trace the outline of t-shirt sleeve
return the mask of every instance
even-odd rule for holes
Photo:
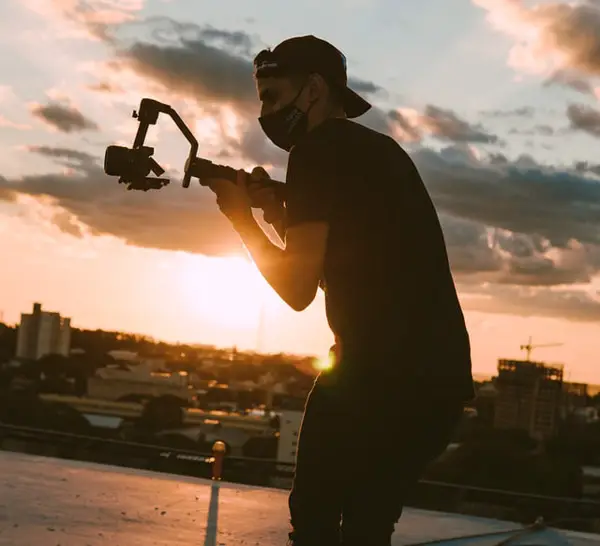
[[[286,180],[286,222],[288,227],[308,222],[321,221],[329,222],[336,178],[339,174],[335,168],[336,160],[331,148],[323,143],[314,141],[292,149],[289,158]]]

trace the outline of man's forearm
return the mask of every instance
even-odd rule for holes
[[[286,222],[285,207],[278,207],[275,211],[271,212],[269,211],[265,211],[263,217],[265,221],[271,225],[276,232],[278,236],[282,243],[285,243],[286,235]]]
[[[274,229],[282,242],[283,243],[285,243],[286,233],[286,226],[285,219],[283,218],[272,222],[271,225]]]
[[[287,270],[285,250],[272,243],[269,238],[254,219],[248,218],[233,225],[264,278],[286,303],[294,307],[294,288]],[[285,228],[283,228],[283,237],[285,237]]]

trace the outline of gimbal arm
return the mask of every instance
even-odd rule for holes
[[[182,186],[188,188],[192,177],[198,178],[201,185],[206,185],[203,181],[212,178],[222,178],[236,182],[237,171],[230,167],[216,164],[208,160],[197,157],[199,145],[197,140],[177,112],[170,106],[148,98],[143,98],[138,111],[134,111],[133,117],[140,121],[132,149],[143,149],[145,140],[149,126],[156,124],[160,113],[167,114],[175,123],[191,146],[185,165]],[[285,202],[285,184],[274,180],[266,179],[262,183],[273,188],[277,197],[281,202]]]
[[[138,112],[133,112],[133,117],[139,120],[139,124],[138,129],[134,140],[133,149],[138,149],[143,147],[149,126],[156,124],[160,113],[169,115],[191,146],[182,183],[183,188],[189,187],[192,175],[189,167],[197,155],[199,145],[197,140],[177,112],[170,106],[152,99],[146,98],[142,98]]]

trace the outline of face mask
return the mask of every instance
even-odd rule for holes
[[[272,113],[259,117],[259,122],[265,134],[276,146],[288,152],[301,136],[307,133],[308,127],[308,112],[304,112],[297,107],[295,103],[303,88],[302,88],[293,100],[287,105]]]

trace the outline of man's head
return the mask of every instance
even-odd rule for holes
[[[346,61],[343,54],[329,43],[313,36],[301,36],[285,40],[272,50],[264,50],[254,59],[254,71],[261,107],[261,123],[268,136],[271,124],[279,111],[281,118],[277,122],[296,122],[299,118],[302,123],[302,131],[310,130],[328,117],[357,117],[365,113],[371,105],[347,87]]]

